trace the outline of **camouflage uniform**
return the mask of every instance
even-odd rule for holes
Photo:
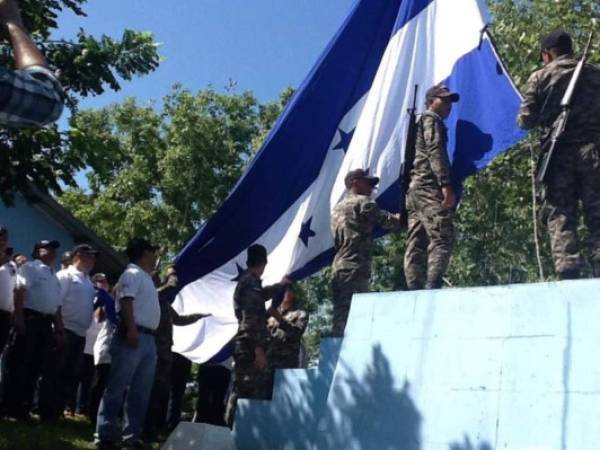
[[[450,260],[454,240],[453,211],[442,207],[443,198],[441,188],[451,184],[450,165],[447,150],[447,129],[441,118],[435,113],[428,111],[421,116],[417,125],[417,135],[414,165],[411,174],[411,181],[406,199],[408,215],[408,226],[407,247],[404,260],[405,275],[409,289],[440,289]]]
[[[400,219],[389,212],[380,209],[378,205],[369,197],[348,192],[346,196],[333,210],[331,221],[331,228],[334,236],[336,253],[332,266],[333,319],[332,336],[343,336],[344,331],[349,312],[352,296],[355,293],[367,292],[370,275],[371,253],[373,241],[372,232],[376,225],[389,229],[400,228]]]
[[[583,261],[577,238],[577,217],[578,201],[582,202],[584,217],[588,229],[591,258],[597,273],[600,263],[600,69],[588,63],[584,70],[576,91],[566,131],[557,147],[547,175],[544,203],[542,207],[542,220],[546,223],[550,235],[555,269],[559,274],[577,273]],[[543,68],[533,73],[527,84],[517,122],[522,129],[529,129],[540,126],[547,135],[561,110],[560,103],[578,60],[564,54]]]
[[[281,323],[271,317],[268,322],[268,329],[270,336],[270,341],[268,358],[270,369],[298,368],[299,366],[302,337],[308,324],[308,314],[302,310],[295,310],[286,312]]]
[[[245,271],[239,280],[234,293],[234,310],[239,323],[238,331],[235,337],[234,362],[234,374],[233,389],[228,402],[225,421],[228,425],[232,425],[234,418],[237,398],[262,399],[269,399],[269,383],[270,373],[268,369],[260,370],[255,367],[255,348],[262,347],[266,355],[268,342],[267,317],[265,302],[286,288],[281,284],[277,284],[267,287],[262,287],[261,279],[249,271]]]
[[[195,322],[199,319],[193,315],[189,316],[179,315],[171,306],[178,291],[178,278],[172,274],[163,285],[158,288],[161,317],[155,336],[157,355],[157,364],[151,397],[146,416],[145,432],[150,436],[154,435],[159,429],[165,425],[167,408],[171,384],[171,377],[173,361],[173,354],[171,350],[173,343],[173,325],[184,326]]]

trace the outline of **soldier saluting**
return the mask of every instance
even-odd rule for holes
[[[577,279],[583,261],[577,236],[577,216],[578,204],[581,199],[585,221],[589,234],[589,243],[594,276],[600,276],[600,84],[600,69],[592,64],[585,64],[576,83],[571,103],[563,106],[566,91],[574,76],[578,61],[573,55],[573,43],[570,35],[563,31],[554,31],[543,38],[541,44],[541,56],[545,67],[532,74],[527,83],[517,121],[520,127],[527,130],[540,126],[547,136],[552,133],[555,123],[563,111],[568,108],[568,120],[565,128],[557,142],[544,179],[545,195],[541,219],[546,223],[550,235],[553,258],[556,272],[561,279]]]

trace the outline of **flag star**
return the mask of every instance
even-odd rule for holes
[[[340,127],[338,130],[340,134],[341,139],[338,143],[332,150],[343,150],[344,153],[346,153],[349,147],[352,140],[355,129],[353,129],[348,132],[343,131]]]
[[[312,221],[312,217],[308,219],[308,221],[302,224],[301,231],[299,235],[299,237],[302,241],[307,248],[309,239],[316,236],[316,233],[310,228],[311,226]]]
[[[238,282],[245,271],[237,262],[236,264],[236,268],[238,272],[237,276],[235,278],[231,279],[231,281],[236,282]]]

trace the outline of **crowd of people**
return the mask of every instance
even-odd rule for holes
[[[98,251],[88,244],[79,244],[61,256],[61,270],[55,271],[60,243],[55,240],[41,240],[34,245],[30,261],[21,254],[13,255],[7,227],[0,227],[0,348],[2,367],[0,398],[0,415],[17,420],[30,420],[35,413],[43,421],[55,421],[66,415],[84,414],[96,427],[95,440],[99,448],[138,447],[157,440],[176,427],[181,417],[183,396],[190,373],[191,361],[171,351],[173,325],[186,326],[204,318],[205,314],[180,315],[171,307],[179,287],[175,267],[169,266],[162,280],[157,265],[157,248],[144,239],[131,239],[126,251],[129,263],[115,285],[111,286],[106,274],[94,272]],[[275,368],[292,368],[301,366],[301,338],[307,324],[307,314],[293,309],[294,294],[288,290],[282,304],[269,324],[269,339],[273,345],[260,370],[269,367],[271,377]],[[201,366],[198,372],[199,390],[195,420],[224,426],[225,406],[230,384],[231,358]],[[245,366],[241,365],[235,371],[243,371]]]

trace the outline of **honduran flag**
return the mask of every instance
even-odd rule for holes
[[[245,269],[246,249],[255,242],[264,245],[269,251],[269,262],[263,278],[266,285],[278,281],[286,274],[297,280],[309,276],[331,262],[334,254],[329,214],[344,195],[344,177],[349,170],[363,167],[381,178],[377,199],[382,208],[398,211],[400,196],[399,170],[402,162],[409,119],[407,110],[412,106],[415,85],[419,85],[417,106],[423,112],[425,92],[432,85],[443,82],[452,90],[460,93],[461,99],[446,122],[449,129],[449,149],[455,186],[459,188],[464,178],[475,173],[523,137],[515,124],[520,97],[485,30],[490,18],[483,0],[359,0],[292,99],[247,170],[216,214],[205,223],[177,257],[176,266],[182,288],[173,307],[181,313],[209,312],[213,316],[187,327],[175,327],[173,350],[196,362],[205,362],[221,351],[237,331],[232,299],[237,277]]]

